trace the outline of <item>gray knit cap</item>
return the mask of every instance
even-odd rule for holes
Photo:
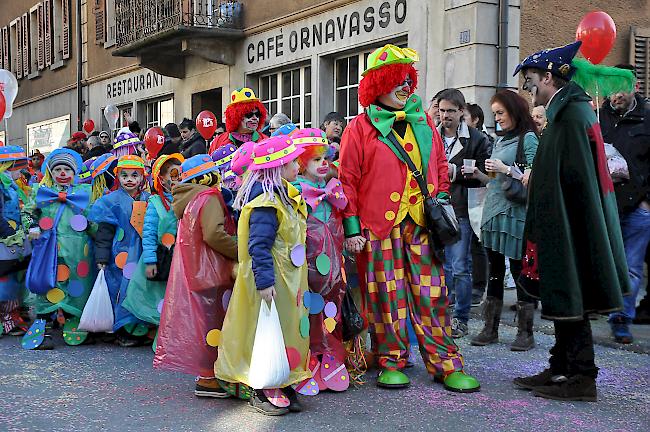
[[[72,154],[65,152],[59,152],[48,159],[47,166],[50,171],[56,166],[59,165],[65,165],[72,169],[73,171],[77,172],[78,168],[77,166],[77,162],[75,158]]]

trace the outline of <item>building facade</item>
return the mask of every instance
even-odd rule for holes
[[[420,54],[418,94],[426,101],[442,88],[455,87],[464,92],[467,101],[480,104],[487,113],[490,99],[497,88],[517,88],[520,80],[511,73],[521,57],[537,50],[570,42],[581,17],[591,9],[606,10],[619,27],[616,45],[604,63],[613,64],[628,62],[636,65],[642,92],[650,96],[650,0],[626,0],[628,8],[612,0],[590,0],[588,5],[554,0],[545,3],[529,0],[290,0],[274,2],[255,0],[79,0],[51,0],[33,1],[4,0],[0,16],[0,66],[15,73],[20,85],[13,116],[0,126],[0,140],[47,152],[63,144],[85,119],[93,119],[97,129],[110,129],[102,113],[108,104],[113,104],[144,128],[194,117],[205,108],[220,116],[233,89],[245,85],[253,88],[272,114],[283,111],[298,125],[317,127],[328,112],[337,111],[349,119],[361,112],[356,91],[369,52],[387,43],[412,47]],[[493,125],[492,115],[487,114],[486,124]]]

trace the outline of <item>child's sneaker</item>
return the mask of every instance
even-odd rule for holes
[[[224,398],[228,398],[230,395],[226,390],[222,389],[216,379],[202,378],[198,378],[196,382],[194,395],[198,397]]]

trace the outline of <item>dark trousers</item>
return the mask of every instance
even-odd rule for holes
[[[598,369],[595,365],[595,360],[592,335],[589,318],[586,318],[580,321],[573,321],[569,322],[561,321],[554,321],[555,335],[556,343],[550,350],[551,356],[549,360],[551,369],[555,375],[565,375],[569,376],[578,375],[582,375],[596,378],[598,373]]]
[[[487,252],[490,269],[490,275],[487,292],[487,295],[498,299],[503,300],[504,294],[505,262],[506,257],[498,252],[488,249]],[[510,259],[510,270],[515,281],[517,281],[522,269],[522,261],[518,260]],[[517,288],[517,299],[524,302],[533,303],[535,300],[524,292],[518,285]]]
[[[472,284],[473,294],[482,296],[486,289],[489,275],[489,264],[486,250],[480,242],[477,236],[473,232],[470,249],[472,260],[472,276],[473,286]]]

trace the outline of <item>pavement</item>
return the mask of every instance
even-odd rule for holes
[[[507,313],[500,331],[501,342],[487,347],[471,347],[467,337],[458,341],[466,360],[466,369],[481,381],[482,392],[470,394],[449,393],[430,379],[421,361],[406,371],[412,379],[412,387],[402,390],[379,389],[374,384],[375,371],[368,372],[366,384],[342,394],[326,393],[303,399],[306,411],[273,419],[250,411],[246,403],[238,400],[201,399],[193,396],[194,377],[152,369],[151,347],[126,348],[100,343],[88,346],[68,347],[55,333],[55,351],[28,351],[21,349],[19,338],[5,336],[0,339],[0,431],[239,431],[452,431],[456,432],[503,431],[617,431],[650,431],[650,356],[647,351],[650,339],[639,340],[639,348],[597,344],[596,357],[600,372],[598,379],[599,401],[568,403],[535,398],[529,392],[512,388],[512,377],[534,374],[546,367],[549,349],[553,343],[553,335],[546,334],[547,324],[538,321],[536,336],[537,348],[524,354],[511,352],[508,345],[514,338],[516,329],[508,324]],[[470,335],[477,334],[481,329],[480,320],[470,320]],[[596,334],[600,331],[601,323],[594,324]],[[647,334],[647,326],[639,332]]]

